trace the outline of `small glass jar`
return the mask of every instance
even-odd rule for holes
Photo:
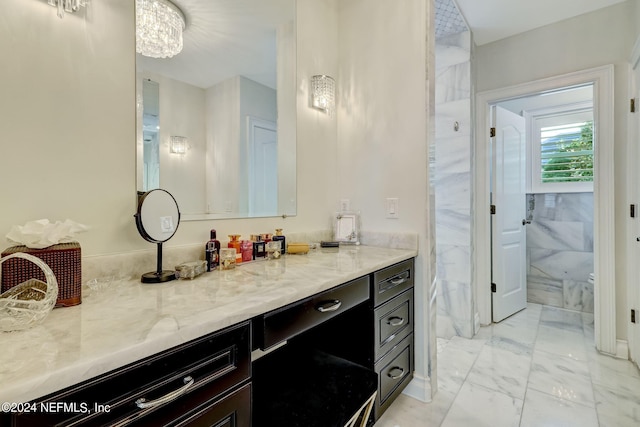
[[[249,240],[242,240],[240,245],[241,249],[242,258],[242,262],[252,261],[253,257],[253,242]]]
[[[220,263],[219,268],[222,270],[227,270],[234,269],[236,265],[236,252],[235,248],[221,248],[220,253]]]
[[[267,259],[271,260],[280,258],[282,253],[281,246],[281,242],[277,241],[269,241],[266,245]]]

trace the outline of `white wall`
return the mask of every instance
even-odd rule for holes
[[[0,47],[4,55],[0,75],[0,81],[4,82],[0,102],[0,126],[3,163],[0,167],[1,197],[0,236],[4,236],[12,226],[41,218],[55,220],[68,218],[92,226],[91,230],[78,236],[85,256],[141,250],[155,252],[155,247],[142,239],[136,230],[133,217],[136,207],[136,146],[134,1],[126,0],[94,1],[78,15],[66,15],[62,21],[45,1],[4,0],[0,20]],[[287,232],[329,229],[335,189],[335,125],[329,125],[324,116],[305,107],[308,96],[306,77],[321,70],[331,73],[336,69],[335,49],[337,35],[335,17],[328,15],[330,8],[313,0],[301,0],[298,5],[298,61],[299,65],[297,142],[299,154],[297,160],[298,216],[285,219],[277,218],[183,222],[167,247],[205,242],[209,237],[209,228],[217,228],[220,239],[232,233],[272,232],[278,226]]]
[[[205,179],[204,175],[206,146],[205,129],[205,92],[201,88],[163,76],[147,72],[141,72],[138,77],[151,79],[159,84],[159,116],[160,180],[160,187],[170,192],[175,198],[182,213],[200,213],[205,211],[205,201],[203,196],[205,192]],[[188,149],[186,153],[181,155],[169,152],[170,136],[182,136],[188,138]]]
[[[416,309],[415,357],[417,378],[427,380],[430,375],[429,345],[433,334],[429,328],[431,287],[434,271],[431,261],[431,235],[429,231],[428,126],[429,103],[433,96],[427,85],[427,54],[429,1],[421,0],[402,0],[391,2],[373,2],[366,0],[353,0],[348,2],[340,1],[338,6],[339,28],[337,91],[337,132],[338,138],[337,159],[339,177],[337,198],[350,199],[351,209],[361,211],[362,230],[419,233],[419,252],[416,262]],[[399,198],[399,219],[386,219],[385,198]],[[430,398],[421,394],[427,387],[423,384],[410,393],[423,398]]]
[[[628,89],[628,61],[637,31],[637,25],[634,19],[637,15],[636,1],[632,0],[580,16],[492,43],[480,46],[476,49],[477,88],[479,92],[506,87],[530,81],[613,63],[615,67],[615,141],[602,141],[615,146],[616,258],[617,339],[626,339],[627,312],[626,307],[626,253],[627,173],[626,162],[627,114],[630,95]]]
[[[57,17],[55,8],[42,1],[5,0],[0,18],[0,49],[3,53],[3,64],[0,70],[2,93],[0,100],[0,143],[3,161],[0,167],[1,197],[0,235],[4,236],[12,225],[41,218],[56,220],[71,219],[92,226],[91,230],[80,237],[84,253],[125,251],[144,246],[135,228],[133,217],[136,205],[135,180],[135,108],[134,3],[128,0],[96,1],[78,15],[67,14],[62,20]]]

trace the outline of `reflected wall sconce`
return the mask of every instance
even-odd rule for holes
[[[183,12],[169,0],[136,0],[135,6],[136,12],[136,51],[144,56],[155,58],[170,58],[180,53],[183,47],[183,32],[186,27],[186,21]]]
[[[188,148],[188,140],[186,137],[178,136],[171,136],[170,141],[170,153],[182,155],[185,154]]]
[[[332,77],[325,75],[315,75],[311,77],[311,101],[312,107],[326,113],[330,116],[332,116],[335,109],[335,81]]]
[[[71,13],[76,12],[82,7],[86,7],[89,1],[90,0],[48,0],[48,4],[57,8],[57,14],[59,18],[63,18],[65,13]]]

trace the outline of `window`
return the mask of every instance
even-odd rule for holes
[[[579,107],[574,106],[571,108],[565,107],[552,110],[542,111],[527,115],[530,131],[531,151],[530,176],[531,192],[537,193],[544,192],[593,192],[594,143],[593,138],[593,112],[592,105]]]

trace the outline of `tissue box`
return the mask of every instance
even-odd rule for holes
[[[1,255],[3,257],[18,252],[24,252],[42,259],[52,270],[58,283],[59,291],[55,307],[75,306],[81,303],[81,249],[78,242],[57,244],[43,249],[33,249],[26,246],[16,246],[5,249]],[[45,281],[44,273],[39,267],[25,259],[19,258],[13,258],[4,262],[1,266],[1,287],[2,293],[25,281],[33,278]]]

